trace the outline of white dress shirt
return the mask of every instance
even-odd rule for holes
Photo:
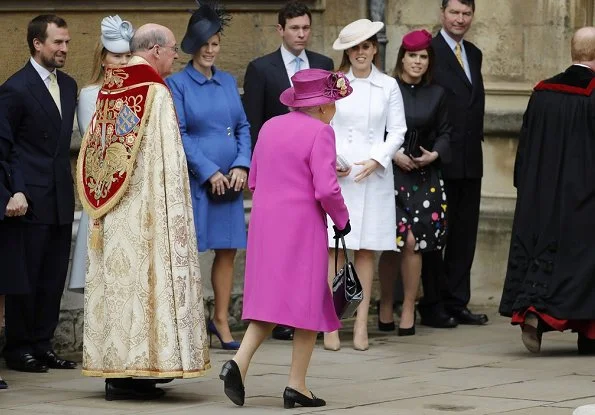
[[[50,81],[50,73],[52,73],[57,76],[57,71],[55,68],[53,72],[49,71],[45,68],[39,64],[31,57],[30,60],[31,63],[34,68],[38,73],[41,78],[48,89],[49,91]]]
[[[472,80],[468,61],[464,44],[465,43],[461,40],[460,44],[461,48],[462,59],[464,64],[464,70],[470,82],[472,83]],[[442,28],[440,32],[444,38],[454,54],[457,41],[451,38],[446,31]]]
[[[289,79],[291,85],[293,86],[291,79],[294,74],[295,76],[295,62],[296,56],[286,49],[283,43],[280,48],[282,57]],[[308,59],[304,49],[298,56],[302,61],[300,66],[300,70],[306,69],[310,68]]]

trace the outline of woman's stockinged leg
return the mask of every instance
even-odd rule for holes
[[[242,380],[244,381],[252,358],[257,349],[259,348],[262,343],[271,333],[276,324],[272,323],[252,320],[249,324],[241,343],[240,347],[233,358],[233,359],[237,364],[240,370],[242,376]]]
[[[367,350],[369,345],[368,340],[367,321],[368,323],[368,312],[370,301],[375,264],[375,252],[367,250],[354,251],[355,265],[356,272],[361,282],[364,294],[364,298],[358,307],[354,328],[353,347],[357,350]]]
[[[399,327],[405,329],[413,327],[415,323],[415,303],[420,284],[422,263],[422,257],[420,253],[416,253],[414,249],[416,243],[415,238],[410,230],[407,237],[405,246],[401,255],[401,272],[403,284],[403,288],[404,294],[402,312]]]
[[[390,323],[394,321],[393,311],[394,295],[394,283],[398,274],[399,256],[396,251],[384,251],[380,256],[378,268],[380,286],[379,315],[379,321],[383,323]]]
[[[324,348],[327,350],[336,351],[340,349],[340,344],[339,331],[337,330],[332,332],[324,333]],[[336,274],[334,258],[335,253],[335,249],[329,249],[329,257],[328,276],[329,286],[332,292],[332,283],[334,278]],[[340,269],[344,264],[344,259],[341,254],[338,259],[337,269]]]
[[[233,275],[234,261],[236,250],[232,249],[215,250],[215,258],[213,262],[211,273],[211,280],[214,293],[214,312],[213,321],[221,337],[224,342],[229,342],[233,341],[228,322],[228,313],[231,294],[233,283]]]
[[[317,332],[309,330],[297,329],[295,331],[293,342],[292,361],[289,376],[288,386],[306,396],[311,398],[311,394],[306,385],[306,376],[313,350],[316,340]]]

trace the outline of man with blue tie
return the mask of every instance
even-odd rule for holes
[[[73,78],[58,69],[64,66],[68,50],[70,37],[66,22],[56,15],[39,15],[28,24],[27,39],[31,57],[24,67],[9,78],[0,88],[0,121],[2,134],[11,134],[18,160],[13,167],[13,174],[23,178],[33,215],[22,222],[28,275],[14,275],[13,278],[26,278],[30,289],[27,295],[11,295],[6,297],[6,345],[3,353],[8,367],[14,370],[29,372],[46,372],[48,368],[73,369],[77,363],[62,359],[54,353],[51,343],[59,318],[60,303],[68,267],[74,212],[74,189],[70,163],[70,142],[76,103],[77,85]]]
[[[433,81],[446,90],[449,120],[452,125],[450,144],[452,149],[452,162],[442,166],[448,202],[448,236],[443,260],[439,252],[424,255],[422,277],[424,281],[424,296],[418,308],[422,318],[421,324],[447,328],[460,324],[483,325],[489,320],[485,314],[474,314],[467,307],[470,297],[470,274],[474,256],[478,228],[481,186],[483,171],[482,150],[485,95],[481,70],[483,52],[472,43],[463,39],[471,26],[475,10],[475,0],[441,0],[441,16],[442,28],[432,41],[435,58]]]
[[[254,151],[260,129],[266,121],[275,116],[285,114],[290,110],[279,101],[279,97],[282,92],[291,86],[291,78],[297,71],[312,68],[334,70],[334,63],[330,58],[306,49],[311,33],[311,12],[306,5],[298,1],[290,1],[278,12],[278,20],[277,31],[282,40],[281,47],[274,52],[251,61],[248,66],[245,74],[243,102],[245,111],[250,125],[252,145]],[[287,327],[277,326],[273,331],[273,337],[282,340],[291,340],[293,336],[293,330]]]

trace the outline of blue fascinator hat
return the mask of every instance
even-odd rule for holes
[[[124,21],[117,15],[113,16],[109,16],[104,18],[101,23],[101,43],[108,51],[116,54],[123,53],[130,53],[130,46],[129,44],[134,34],[134,30],[132,24],[128,21]]]
[[[207,43],[208,39],[217,33],[222,32],[224,26],[228,25],[231,17],[218,2],[196,1],[200,8],[194,12],[190,18],[185,35],[181,43],[181,49],[186,53],[192,55],[203,45]]]

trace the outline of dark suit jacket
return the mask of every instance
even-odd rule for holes
[[[256,59],[249,63],[244,80],[244,87],[243,104],[251,129],[252,147],[253,151],[257,140],[258,134],[263,124],[272,117],[288,113],[288,108],[279,102],[279,96],[283,91],[291,86],[283,60],[280,48],[274,52]],[[332,59],[314,52],[306,51],[310,68],[324,69],[332,71],[335,67]]]
[[[443,36],[439,33],[432,39],[432,46],[435,54],[433,78],[433,82],[441,86],[446,90],[449,119],[453,128],[450,138],[452,157],[451,163],[442,166],[445,179],[481,178],[483,174],[482,147],[485,104],[485,94],[481,72],[482,58],[482,53],[473,43],[463,40],[473,83],[471,83]]]
[[[68,224],[73,222],[74,210],[74,187],[70,162],[70,144],[76,105],[77,85],[73,78],[60,71],[57,76],[59,86],[62,111],[62,118],[43,80],[29,61],[24,67],[9,78],[0,88],[0,140],[13,138],[17,161],[12,164],[13,180],[17,183],[25,183],[26,193],[34,209],[34,216],[28,221],[39,224]]]

